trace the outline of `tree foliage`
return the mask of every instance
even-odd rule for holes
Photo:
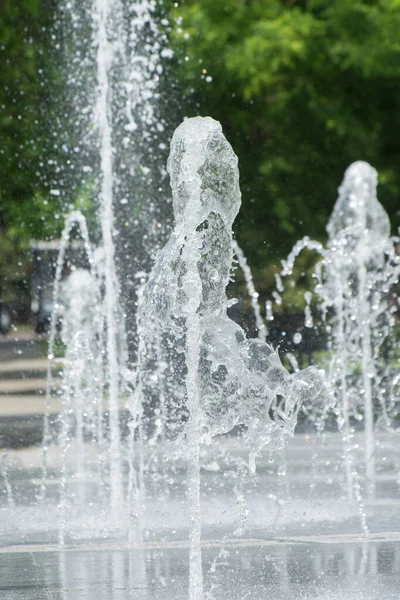
[[[284,255],[298,238],[306,234],[318,239],[324,239],[326,223],[336,198],[336,190],[348,165],[358,159],[367,160],[378,169],[380,176],[379,198],[392,217],[393,227],[397,224],[397,201],[400,190],[399,102],[400,98],[400,0],[226,0],[183,0],[171,9],[176,24],[172,41],[180,64],[177,71],[187,99],[186,112],[208,114],[220,120],[240,160],[243,206],[238,229],[239,236],[252,263],[261,269],[262,265]]]
[[[354,160],[365,159],[378,169],[380,176],[379,198],[391,216],[393,228],[398,225],[397,200],[400,190],[399,158],[400,90],[400,0],[204,0],[164,0],[164,12],[169,10],[172,30],[170,43],[175,53],[175,77],[180,82],[184,115],[209,114],[220,121],[240,160],[243,207],[237,224],[239,240],[244,247],[259,283],[273,281],[272,272],[264,265],[277,264],[298,238],[306,234],[321,240],[345,169]],[[65,85],[58,48],[63,36],[54,17],[59,4],[58,0],[0,0],[0,222],[0,233],[11,257],[17,246],[26,246],[30,239],[58,235],[62,224],[61,198],[52,192],[52,181],[57,180],[67,201],[90,204],[93,194],[89,182],[84,190],[68,174],[68,162],[62,154],[72,108],[59,100]],[[64,172],[57,176],[58,165],[62,163]]]
[[[49,131],[47,113],[52,97],[52,90],[49,84],[50,58],[47,51],[51,42],[51,28],[54,6],[52,0],[24,0],[20,2],[4,0],[0,4],[0,53],[2,67],[0,73],[0,230],[18,246],[25,245],[33,237],[44,237],[57,227],[57,214],[61,211],[56,197],[49,195],[49,174],[52,170],[51,157],[47,152]]]

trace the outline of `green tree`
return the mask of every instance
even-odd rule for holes
[[[285,255],[295,241],[304,235],[324,240],[326,223],[336,198],[336,190],[348,165],[355,160],[364,159],[376,167],[380,174],[380,199],[392,218],[393,226],[399,223],[396,212],[400,186],[400,146],[398,142],[400,119],[400,0],[226,0],[183,0],[171,8],[175,24],[172,41],[177,57],[177,72],[185,93],[187,114],[209,114],[219,120],[239,157],[243,198],[243,206],[238,226],[238,235],[262,285],[261,272],[265,264]]]
[[[58,56],[59,40],[55,16],[58,4],[58,0],[0,0],[0,7],[0,192],[0,296],[5,300],[13,302],[28,294],[29,286],[30,254],[28,250],[31,239],[44,239],[59,235],[63,222],[62,216],[63,210],[62,199],[52,182],[56,180],[57,158],[61,151],[54,142],[55,127],[53,123],[59,87],[63,84],[59,69],[60,61]]]
[[[0,230],[18,245],[26,245],[31,237],[44,237],[58,227],[56,215],[60,212],[59,199],[50,193],[50,174],[53,170],[51,161],[45,150],[46,138],[49,134],[48,111],[52,96],[48,81],[50,66],[47,50],[51,37],[52,20],[55,2],[48,0],[25,0],[21,2],[3,0],[0,4],[0,53],[2,66],[0,73]]]

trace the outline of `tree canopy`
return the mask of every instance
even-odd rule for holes
[[[400,191],[400,153],[399,136],[400,114],[400,0],[159,0],[170,21],[170,44],[175,54],[172,77],[181,87],[182,111],[174,117],[177,125],[183,115],[207,114],[221,121],[226,135],[239,157],[243,206],[237,225],[238,237],[259,279],[267,285],[271,282],[264,265],[277,263],[300,236],[307,235],[323,241],[326,223],[336,198],[336,190],[348,165],[355,160],[364,159],[376,167],[380,175],[379,198],[391,217],[393,229],[399,224],[397,201]],[[57,167],[56,157],[63,161],[61,145],[54,142],[54,134],[68,129],[68,119],[60,115],[56,129],[49,127],[64,80],[60,73],[59,45],[62,32],[57,31],[55,15],[60,3],[56,0],[0,0],[0,54],[2,58],[0,73],[0,234],[3,253],[14,252],[9,244],[22,246],[32,239],[58,235],[62,224],[60,198],[50,191]],[[64,178],[64,189],[70,189],[69,180]]]
[[[43,193],[46,187],[46,161],[43,150],[43,135],[44,129],[42,116],[50,93],[45,84],[44,68],[46,40],[49,33],[49,18],[52,12],[50,0],[45,3],[40,0],[25,0],[21,2],[2,0],[0,4],[0,158],[0,296],[7,298],[14,281],[20,293],[25,270],[17,251],[26,246],[32,237],[42,237],[54,230],[54,206],[44,200]]]
[[[171,10],[176,22],[172,41],[178,57],[177,74],[189,100],[186,106],[187,114],[208,114],[221,121],[228,138],[239,156],[243,197],[243,206],[237,232],[253,264],[259,266],[284,255],[298,238],[304,235],[324,239],[326,223],[336,198],[336,190],[348,165],[355,160],[367,160],[378,169],[380,177],[379,197],[392,219],[393,227],[398,225],[397,206],[400,189],[400,147],[398,142],[400,119],[400,0],[394,0],[222,0],[183,0]]]
[[[47,152],[49,145],[48,139],[49,131],[46,114],[54,91],[48,78],[50,56],[47,51],[51,44],[51,28],[54,6],[52,0],[25,0],[21,2],[3,0],[0,4],[0,53],[2,66],[0,70],[0,228],[7,231],[7,237],[23,243],[33,237],[44,237],[54,231],[55,225],[54,217],[59,211],[56,199],[48,195],[49,189],[48,174],[51,169],[51,155]]]

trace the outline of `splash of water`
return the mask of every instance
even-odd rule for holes
[[[5,491],[6,489],[7,501],[8,507],[12,509],[15,507],[15,503],[13,490],[9,479],[8,472],[8,457],[7,453],[3,451],[0,456],[0,475],[4,483]]]
[[[66,219],[61,238],[57,260],[53,291],[53,310],[51,315],[48,354],[47,379],[44,422],[42,449],[42,478],[41,483],[40,498],[44,500],[46,493],[48,458],[48,452],[49,446],[55,436],[50,426],[50,417],[52,406],[53,379],[52,374],[55,357],[55,345],[57,329],[57,322],[59,315],[61,288],[61,283],[66,254],[72,230],[77,227],[83,240],[84,245],[84,249],[87,255],[89,264],[93,264],[93,259],[91,246],[88,232],[86,222],[82,214],[78,211],[73,211]]]
[[[362,421],[364,426],[364,461],[367,495],[372,500],[375,492],[375,426],[382,421],[389,426],[394,404],[391,395],[387,391],[393,378],[390,372],[390,362],[385,355],[394,323],[391,289],[398,281],[400,273],[400,261],[395,250],[395,240],[390,237],[390,221],[376,195],[377,173],[368,163],[359,161],[348,167],[327,227],[329,237],[327,247],[306,237],[296,244],[283,265],[282,276],[291,275],[297,257],[305,248],[317,252],[321,257],[314,270],[319,308],[324,320],[328,334],[331,359],[328,369],[328,388],[330,392],[326,399],[325,416],[330,409],[336,413],[343,436],[349,501],[355,496],[360,507],[362,502],[359,478],[354,462],[352,447],[353,421]],[[311,293],[306,291],[305,327],[312,326]],[[365,514],[362,528],[366,531]]]
[[[202,567],[201,563],[200,472],[199,452],[202,443],[210,442],[215,435],[227,433],[239,425],[244,426],[243,441],[249,450],[249,468],[254,471],[256,457],[264,445],[281,439],[282,433],[292,434],[302,401],[317,394],[322,384],[319,373],[313,368],[289,375],[282,365],[276,352],[264,340],[248,340],[240,327],[227,317],[227,301],[225,289],[228,284],[232,257],[232,225],[240,206],[241,199],[237,158],[222,132],[220,124],[212,119],[196,117],[185,121],[174,133],[168,165],[171,182],[176,226],[167,244],[158,256],[145,290],[141,315],[142,329],[148,340],[147,348],[153,352],[157,346],[162,353],[161,359],[167,366],[165,376],[169,390],[175,391],[175,404],[170,405],[167,419],[188,460],[187,480],[190,515],[190,569],[189,596],[191,600],[203,600]]]
[[[94,466],[100,490],[104,492],[104,484],[109,476],[111,514],[116,515],[122,504],[122,457],[115,447],[115,433],[112,429],[113,421],[118,424],[117,436],[119,445],[119,408],[120,388],[115,399],[112,398],[110,380],[110,355],[108,351],[109,312],[106,307],[109,298],[105,292],[106,253],[102,247],[92,251],[85,218],[80,212],[75,211],[67,217],[59,248],[53,294],[53,306],[50,329],[45,417],[44,422],[41,498],[45,499],[47,480],[47,456],[50,443],[58,440],[61,451],[60,520],[59,540],[62,544],[64,540],[67,500],[67,481],[71,467],[67,465],[71,457],[75,463],[72,473],[75,481],[81,481],[81,493],[84,494],[84,482],[92,478]],[[65,347],[64,365],[60,396],[62,408],[55,428],[50,425],[53,386],[52,373],[55,357],[56,338],[59,320],[61,320],[61,340]],[[63,271],[71,235],[76,228],[79,232],[89,268],[85,269],[73,267],[70,275],[63,280]],[[123,332],[117,329],[119,339],[117,353],[118,369],[113,378],[122,377],[125,354],[123,344]],[[86,461],[86,444],[89,438],[95,450],[96,459],[91,458]],[[106,431],[104,412],[108,415],[109,424]]]
[[[334,353],[332,368],[332,384],[336,401],[345,429],[349,428],[349,418],[363,419],[364,425],[364,455],[368,495],[372,500],[375,490],[375,457],[374,412],[386,412],[385,401],[380,406],[381,390],[384,385],[382,378],[382,344],[389,334],[393,323],[389,304],[391,286],[399,280],[399,263],[390,234],[390,220],[376,196],[377,173],[369,164],[360,161],[351,165],[346,172],[338,197],[327,227],[329,238],[324,266],[325,270],[324,281],[318,292],[323,298],[325,303],[333,308],[335,315],[332,322],[332,346]]]

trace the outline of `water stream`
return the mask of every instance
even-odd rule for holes
[[[327,411],[335,412],[343,437],[348,499],[358,498],[361,502],[359,478],[354,462],[352,437],[357,423],[362,423],[364,435],[364,454],[363,467],[366,499],[374,501],[376,482],[375,455],[375,428],[390,427],[390,414],[394,414],[393,390],[388,394],[396,375],[390,366],[390,343],[393,338],[394,313],[397,309],[397,297],[392,291],[400,276],[400,262],[396,252],[396,240],[390,236],[390,221],[376,195],[377,173],[368,163],[359,161],[349,166],[339,191],[339,195],[327,226],[328,240],[327,247],[306,237],[298,242],[283,264],[282,277],[292,275],[296,258],[305,249],[316,252],[322,257],[316,264],[314,274],[318,311],[322,317],[328,335],[330,358],[327,377],[329,393],[326,397]],[[306,291],[305,327],[312,327],[311,292]]]

